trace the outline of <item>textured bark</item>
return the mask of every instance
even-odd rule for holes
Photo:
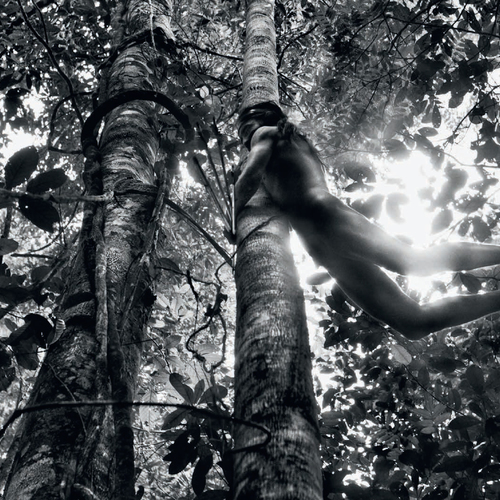
[[[312,380],[310,354],[303,296],[290,250],[288,224],[261,188],[238,217],[238,258],[236,268],[237,298],[236,364],[235,371],[235,416],[263,425],[269,429],[271,438],[268,444],[256,448],[266,437],[262,432],[249,426],[236,426],[234,464],[234,499],[239,500],[261,499],[284,500],[318,500],[322,498],[321,463],[319,449],[319,436]],[[265,101],[279,102],[276,70],[275,35],[273,20],[273,2],[269,0],[255,0],[248,3],[247,24],[247,43],[245,61],[243,108]]]
[[[101,140],[101,164],[89,162],[88,184],[95,193],[98,189],[116,194],[112,201],[101,207],[87,206],[79,245],[67,283],[60,315],[66,320],[67,328],[60,340],[51,346],[36,381],[29,405],[66,401],[91,401],[106,399],[129,402],[133,397],[140,363],[143,332],[150,315],[154,284],[149,273],[150,261],[154,258],[155,240],[160,192],[153,168],[159,149],[159,138],[154,126],[154,105],[143,101],[134,101],[117,108],[108,116]],[[115,498],[122,500],[135,498],[133,444],[130,406],[96,407],[90,405],[77,408],[61,408],[30,413],[23,418],[16,440],[18,447],[5,492],[5,499],[68,499],[89,498],[93,492],[100,500]],[[142,37],[139,46],[132,43],[118,54],[101,80],[101,101],[126,90],[146,88],[160,90],[160,86],[151,73],[151,61],[159,54],[150,39]],[[156,21],[164,34],[168,34],[167,5],[163,0],[123,1],[121,13],[114,23],[124,27],[117,44],[140,34],[152,32],[150,8],[155,11]]]
[[[242,105],[243,109],[260,102],[272,101],[278,104],[279,100],[277,77],[276,42],[276,35],[274,23],[274,0],[252,0],[247,3],[246,28],[246,42],[244,62],[243,91],[243,100]]]

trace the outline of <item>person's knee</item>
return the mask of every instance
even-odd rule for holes
[[[381,255],[377,264],[394,273],[405,276],[411,275],[412,276],[419,276],[422,271],[421,259],[418,250],[408,245],[400,245],[399,248],[395,247],[391,252],[387,252]]]
[[[417,325],[405,324],[396,330],[400,333],[406,338],[413,341],[419,340],[433,332],[422,325]]]
[[[390,325],[405,337],[410,340],[419,340],[436,330],[432,323],[432,319],[425,305],[417,305],[411,310],[407,311],[400,315],[394,324]]]
[[[420,277],[429,276],[439,271],[439,268],[430,249],[424,248],[416,248],[409,245],[401,259],[401,265],[403,272],[402,274]]]

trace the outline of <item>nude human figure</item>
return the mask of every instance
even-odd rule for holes
[[[500,246],[472,243],[449,243],[421,249],[401,242],[329,193],[320,159],[310,142],[290,124],[277,106],[265,102],[260,111],[258,106],[242,113],[240,136],[250,151],[246,164],[235,185],[235,211],[238,216],[262,182],[274,202],[286,215],[316,263],[325,267],[349,298],[364,311],[394,328],[413,341],[435,331],[465,323],[500,310],[500,290],[478,295],[467,295],[445,298],[432,303],[420,304],[408,297],[380,267],[400,274],[422,276],[444,271],[468,270],[500,263]]]

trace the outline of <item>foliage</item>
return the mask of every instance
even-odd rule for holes
[[[372,220],[404,221],[408,197],[392,179],[384,179],[384,163],[407,165],[415,152],[423,153],[432,167],[428,187],[417,193],[422,204],[433,214],[432,231],[435,238],[457,237],[488,243],[498,238],[497,166],[500,159],[497,76],[500,41],[496,1],[343,1],[289,0],[277,3],[276,16],[281,94],[285,105],[318,146],[338,193]],[[138,397],[143,402],[188,403],[222,415],[219,420],[191,411],[139,407],[137,414],[137,452],[146,499],[168,495],[182,498],[224,498],[230,483],[231,362],[219,366],[225,342],[231,344],[234,304],[231,270],[195,226],[202,227],[227,254],[231,254],[228,186],[239,155],[233,123],[239,100],[244,13],[239,1],[177,2],[172,11],[173,41],[157,62],[163,71],[166,94],[188,112],[198,131],[196,140],[182,145],[170,114],[157,114],[164,152],[178,158],[157,164],[175,176],[172,199],[185,213],[169,210],[160,242],[164,256],[152,272],[160,274],[160,287],[148,336]],[[324,331],[324,346],[314,347],[324,444],[325,499],[380,499],[497,498],[500,473],[499,367],[498,316],[411,343],[351,307],[335,287],[324,299],[316,294],[312,299]],[[14,389],[20,390],[37,367],[47,345],[58,340],[56,310],[79,221],[78,196],[82,196],[81,121],[90,114],[99,73],[112,55],[111,2],[41,0],[35,4],[8,0],[0,13],[0,91],[4,99],[0,117],[3,148],[19,133],[35,135],[37,144],[5,155],[1,204],[5,227],[0,243],[0,299],[3,303],[0,354],[0,386],[12,407]],[[400,285],[416,299],[457,292],[472,293],[498,289],[498,268],[437,278],[426,292],[412,290],[407,280],[399,278]],[[310,284],[320,290],[323,277]]]

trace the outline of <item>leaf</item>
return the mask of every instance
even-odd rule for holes
[[[438,105],[436,104],[433,109],[432,116],[432,123],[435,128],[439,128],[441,124],[441,114]]]
[[[390,491],[388,490],[378,488],[375,488],[368,490],[367,494],[370,499],[371,500],[399,500],[399,498]]]
[[[309,285],[314,286],[321,285],[328,282],[332,280],[332,278],[329,273],[325,272],[319,272],[310,276],[306,279],[306,283]]]
[[[38,194],[43,193],[49,190],[57,189],[66,183],[68,179],[63,169],[53,169],[39,174],[35,178],[30,180],[27,185],[26,188],[27,191],[34,194]]]
[[[419,369],[418,374],[418,382],[424,387],[426,387],[430,382],[430,375],[428,370],[426,366],[424,366]]]
[[[469,383],[476,393],[481,394],[484,392],[484,387],[485,381],[483,372],[481,368],[475,365],[472,365],[467,368],[465,375]]]
[[[412,357],[410,353],[402,346],[398,344],[395,344],[391,345],[391,352],[395,360],[399,363],[405,365],[409,365],[412,361]]]
[[[382,211],[383,203],[385,196],[381,194],[376,194],[363,201],[357,199],[356,202],[352,203],[352,207],[363,215],[368,218],[374,219],[378,219]]]
[[[179,335],[169,335],[165,340],[164,345],[164,349],[171,349],[175,347],[179,344],[182,339],[183,338]]]
[[[465,13],[465,17],[467,20],[469,24],[475,31],[479,33],[483,31],[482,25],[479,22],[476,17],[472,9],[470,7]]]
[[[439,464],[434,468],[434,472],[454,472],[463,471],[469,468],[473,463],[468,457],[464,456],[454,456],[446,458]]]
[[[24,321],[29,324],[30,329],[37,338],[46,338],[48,334],[49,334],[53,327],[51,323],[43,316],[34,313],[30,313],[24,317]]]
[[[50,266],[38,266],[31,271],[31,277],[32,281],[36,282],[41,281],[49,274],[52,269]]]
[[[220,346],[212,343],[201,343],[203,344],[198,344],[196,349],[198,354],[203,357],[206,361],[210,363],[215,363],[221,360]],[[217,330],[215,324],[211,322],[211,331],[216,335]],[[212,330],[212,326],[214,327]]]
[[[29,326],[30,325],[26,324],[14,330],[10,335],[4,342],[8,345],[15,345],[31,336],[31,332],[29,330]]]
[[[445,67],[445,63],[442,61],[422,58],[417,60],[417,70],[421,79],[427,81],[431,79],[436,73]],[[423,42],[426,35],[425,35],[416,43]],[[427,41],[430,43],[430,40]]]
[[[468,404],[469,409],[478,416],[481,418],[479,419],[484,419],[484,412],[480,405],[477,403],[473,401]]]
[[[469,196],[465,198],[460,200],[457,204],[457,208],[460,212],[469,214],[473,212],[482,208],[488,199],[482,195],[478,195],[471,197]]]
[[[431,357],[429,360],[429,365],[434,369],[443,373],[451,373],[457,368],[458,364],[454,359],[443,356],[438,356],[436,357]]]
[[[453,220],[453,212],[449,209],[445,209],[438,213],[436,217],[433,220],[431,228],[431,233],[434,234],[439,232],[449,227],[449,226]]]
[[[388,141],[397,134],[405,131],[405,125],[404,127],[405,117],[399,117],[394,119],[385,127],[384,132],[384,136]],[[396,100],[401,97],[399,92]],[[406,89],[401,89],[404,90],[406,94]]]
[[[470,416],[458,416],[449,423],[449,429],[454,430],[460,430],[468,428],[477,425],[481,424],[481,420],[477,419],[476,417]]]
[[[388,157],[397,160],[402,160],[406,159],[410,156],[411,152],[409,149],[407,149],[404,143],[398,140],[390,139],[391,140],[384,141],[383,145],[387,151]]]
[[[434,136],[438,134],[438,132],[435,128],[431,127],[423,127],[418,130],[418,133],[425,137],[427,137]]]
[[[49,232],[53,232],[53,226],[60,221],[59,213],[51,203],[44,200],[32,199],[27,196],[22,196],[19,200],[19,207],[22,214],[31,222],[41,229]]]
[[[470,227],[471,223],[470,219],[466,218],[461,223],[458,228],[458,234],[463,237],[464,236],[466,235]]]
[[[5,188],[10,190],[12,188],[21,184],[30,177],[33,172],[35,171],[39,161],[39,156],[36,148],[32,146],[28,146],[14,153],[9,159],[5,167]]]
[[[434,146],[432,142],[428,139],[422,135],[418,134],[414,134],[414,138],[417,144],[417,149],[423,151],[423,152],[427,152],[434,149]]]
[[[450,394],[450,399],[452,399],[453,409],[456,411],[460,411],[460,410],[462,406],[462,401],[461,396],[459,391],[453,388]]]
[[[202,494],[205,488],[206,484],[206,477],[213,465],[213,458],[212,454],[210,454],[200,458],[197,463],[193,472],[191,484],[194,492],[197,496]]]
[[[370,186],[361,182],[355,182],[345,187],[344,190],[346,192],[365,191],[369,191],[373,190],[373,186]]]
[[[5,325],[11,332],[17,329],[17,324],[13,321],[8,318],[4,318],[4,321]],[[0,348],[1,350],[1,345]]]
[[[14,366],[6,366],[4,365],[0,367],[0,391],[6,391],[10,386],[16,377],[16,372]],[[10,362],[10,357],[9,360]]]
[[[328,306],[339,314],[344,313],[348,310],[346,303],[347,298],[344,292],[338,286],[334,286],[331,291],[331,295],[327,296],[325,301]]]
[[[28,339],[19,343],[11,347],[14,353],[17,361],[20,366],[28,370],[35,370],[38,368],[39,362],[37,351],[37,344]]]
[[[476,295],[481,288],[481,281],[476,277],[469,273],[459,273],[459,277],[461,282],[469,292]]]
[[[166,270],[170,270],[174,271],[181,272],[181,270],[176,262],[168,258],[161,258],[158,263],[158,266]]]
[[[17,249],[19,245],[18,244],[15,240],[4,238],[0,238],[0,255],[5,255],[13,252]]]
[[[425,470],[425,464],[423,458],[421,454],[415,450],[407,450],[400,454],[398,458],[401,463],[411,466],[418,470]]]
[[[392,193],[387,196],[386,208],[388,214],[395,222],[404,222],[404,220],[401,216],[401,209],[400,205],[408,203],[409,199],[405,194],[401,193]]]
[[[343,165],[344,171],[348,177],[357,182],[376,182],[376,177],[372,169],[367,165],[358,162],[353,161]]]
[[[500,464],[494,464],[488,466],[481,470],[481,472],[477,475],[481,478],[486,480],[487,481],[496,481],[500,480]]]
[[[465,186],[468,176],[468,175],[464,170],[450,167],[446,167],[445,172],[447,179],[443,185],[435,201],[436,206],[444,207],[455,200],[456,192],[460,189]]]
[[[60,339],[66,328],[65,321],[61,318],[57,318],[54,327],[47,336],[46,339],[46,343],[47,345],[51,345],[55,343]]]
[[[170,453],[163,458],[164,461],[171,461],[169,468],[169,474],[176,474],[184,470],[196,457],[196,449],[197,439],[190,441],[191,431],[186,431],[177,437],[173,444],[169,446]]]
[[[205,385],[205,381],[202,379],[200,380],[199,380],[195,387],[194,392],[194,401],[197,402],[200,398],[204,392]]]
[[[487,223],[483,221],[480,217],[474,217],[472,221],[473,230],[472,234],[478,241],[483,242],[488,239],[491,235],[491,230]]]
[[[183,420],[188,416],[192,411],[181,408],[177,408],[166,416],[164,420],[161,428],[164,430],[179,426]]]
[[[228,392],[227,388],[221,385],[215,385],[208,388],[200,399],[199,404],[206,403],[214,403],[221,400],[227,396]]]
[[[344,413],[340,411],[327,411],[322,413],[321,414],[321,418],[324,425],[332,427],[338,425],[339,423],[344,421],[345,419]]]
[[[25,324],[12,332],[6,341],[7,344],[12,346],[17,345],[22,342],[30,341],[35,343],[39,346],[44,347],[45,343],[45,339],[51,330],[52,329],[52,325],[47,319],[40,315],[36,314],[29,314],[24,318]]]
[[[188,404],[194,404],[194,393],[192,389],[188,386],[182,382],[183,379],[181,375],[177,373],[172,373],[169,378],[170,382],[174,388]]]
[[[0,301],[4,302],[10,305],[18,305],[18,303],[27,301],[31,294],[29,290],[23,287],[13,285],[9,285],[4,287],[0,287]]]

